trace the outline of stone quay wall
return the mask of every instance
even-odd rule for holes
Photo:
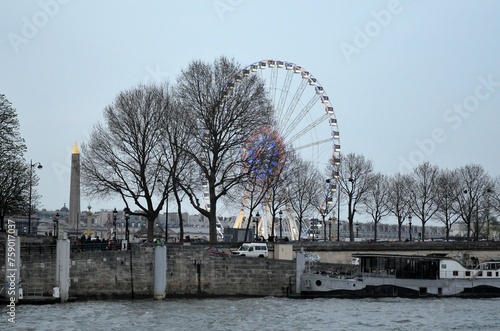
[[[195,246],[167,246],[167,295],[182,296],[190,295],[211,296],[284,296],[290,288],[295,288],[295,262],[291,261],[262,258],[252,258],[232,256],[224,257],[210,255],[202,248]]]
[[[257,296],[285,296],[290,289],[295,289],[295,261],[230,256],[226,257],[214,256],[206,252],[203,246],[195,245],[188,246],[180,245],[168,245],[167,250],[167,297]],[[71,253],[70,282],[69,293],[71,297],[104,300],[118,298],[137,298],[153,296],[154,258],[154,247],[135,247],[128,251],[75,251]],[[41,295],[52,296],[52,290],[56,285],[55,275],[56,269],[56,255],[54,246],[40,246],[39,248],[27,250],[23,249],[21,253],[21,285],[25,296]],[[4,255],[1,251],[0,262],[0,277],[4,278],[5,272]]]
[[[350,262],[352,253],[373,253],[415,255],[423,255],[435,253],[446,253],[451,257],[473,256],[483,260],[500,257],[500,242],[454,243],[380,243],[302,242],[293,244],[293,253],[290,260],[282,260],[274,259],[274,245],[269,243],[269,258],[249,258],[232,256],[224,257],[211,255],[205,251],[205,245],[191,245],[171,244],[167,246],[167,297],[255,296],[283,296],[295,290],[295,252],[301,249],[319,255],[322,263],[317,267],[328,267],[328,264],[345,264]],[[95,299],[136,298],[153,296],[154,258],[154,246],[135,246],[130,251],[103,251],[97,250],[80,252],[72,246],[69,293],[71,297]],[[21,285],[25,296],[40,295],[51,296],[53,287],[57,286],[55,278],[56,260],[55,241],[49,242],[45,241],[33,242],[29,245],[21,244]],[[5,278],[5,245],[0,244],[0,277]],[[235,244],[218,244],[228,252]]]

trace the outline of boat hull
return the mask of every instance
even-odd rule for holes
[[[303,274],[301,278],[301,297],[327,297],[350,298],[389,297],[406,297],[410,298],[433,297],[500,297],[500,280],[496,279],[491,280],[437,279],[433,280],[425,279],[406,279],[375,277],[357,277],[353,278],[331,277],[327,275],[317,274]]]

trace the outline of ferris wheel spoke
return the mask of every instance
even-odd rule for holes
[[[275,101],[277,89],[276,88],[278,76],[278,69],[274,67],[272,67],[270,68],[271,72],[271,78],[270,83],[269,94],[271,95],[271,99],[273,106],[275,103]]]
[[[299,101],[307,85],[307,81],[306,80],[302,80],[293,97],[293,98],[290,103],[287,110],[284,115],[283,120],[285,120],[291,117],[295,109],[299,103]]]
[[[288,92],[292,81],[293,75],[294,75],[292,70],[287,70],[286,73],[285,79],[283,85],[280,95],[280,99],[279,100],[278,105],[275,110],[278,117],[277,121],[281,124],[284,119],[282,116],[283,114],[283,110],[288,96]]]
[[[323,139],[325,140],[315,141],[317,142],[312,142],[308,144],[295,147],[295,150],[299,150],[311,147],[328,143],[331,143],[331,139]]]
[[[308,114],[311,109],[318,100],[319,99],[319,95],[315,94],[307,104],[306,106],[302,108],[302,109],[293,120],[285,129],[285,132],[292,132],[296,129],[297,125],[301,122],[306,114]]]
[[[291,137],[287,139],[287,142],[292,143],[301,137],[305,134],[317,127],[318,125],[322,124],[329,118],[329,114],[325,114],[312,122],[307,126],[305,127],[300,131],[295,134]],[[333,140],[330,138],[326,139],[331,142]]]

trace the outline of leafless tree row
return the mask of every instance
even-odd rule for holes
[[[340,197],[347,206],[350,240],[354,239],[353,224],[356,213],[369,214],[376,225],[389,215],[396,217],[400,229],[410,214],[422,222],[422,239],[425,239],[425,224],[431,220],[440,220],[449,229],[453,223],[462,218],[467,226],[468,236],[473,234],[477,240],[480,232],[484,231],[483,220],[486,214],[499,209],[498,186],[479,165],[469,165],[454,171],[441,170],[427,163],[417,166],[411,174],[388,176],[375,173],[372,162],[361,155],[349,154],[343,156],[340,165],[333,163],[322,172],[284,144],[274,130],[276,125],[272,107],[264,89],[264,84],[257,75],[244,76],[240,65],[233,60],[222,57],[211,63],[195,61],[182,71],[175,84],[143,85],[119,93],[114,102],[104,109],[104,122],[95,126],[87,143],[82,145],[82,187],[88,196],[103,199],[118,195],[123,199],[125,206],[148,220],[148,240],[153,241],[153,224],[167,201],[175,200],[180,219],[182,235],[181,201],[187,201],[209,221],[210,241],[217,242],[217,215],[221,205],[243,208],[248,212],[246,225],[248,230],[258,206],[264,206],[273,218],[271,237],[275,235],[275,221],[278,211],[285,209],[297,219],[299,236],[303,233],[304,220],[319,213],[325,226],[325,219],[333,216]]]
[[[470,164],[454,170],[442,169],[428,163],[424,163],[415,167],[411,173],[388,176],[373,172],[371,162],[366,160],[361,156],[352,154],[342,158],[340,186],[348,211],[349,230],[353,241],[353,218],[358,205],[362,206],[364,212],[370,216],[375,226],[374,240],[377,239],[377,226],[384,217],[391,216],[397,218],[399,240],[401,240],[401,230],[404,223],[412,216],[420,221],[421,229],[421,240],[425,240],[425,226],[430,220],[442,223],[446,230],[446,240],[448,240],[451,226],[461,220],[466,227],[467,240],[479,240],[488,237],[492,229],[499,229],[496,216],[499,210],[499,179],[494,179],[486,173],[482,166],[475,164]]]

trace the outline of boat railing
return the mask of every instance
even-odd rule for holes
[[[362,271],[363,276],[377,277],[386,278],[394,278],[396,277],[396,273],[394,269],[387,269],[369,268],[364,268]]]
[[[344,267],[346,266],[338,268],[333,268],[328,270],[324,270],[313,272],[316,274],[318,274],[332,278],[347,279],[355,278],[360,276],[359,268],[357,266],[355,267]]]
[[[499,278],[498,275],[500,270],[498,269],[493,269],[488,267],[486,268],[480,267],[482,268],[474,270],[472,277],[469,278],[472,279],[472,280],[480,277],[493,278]]]

